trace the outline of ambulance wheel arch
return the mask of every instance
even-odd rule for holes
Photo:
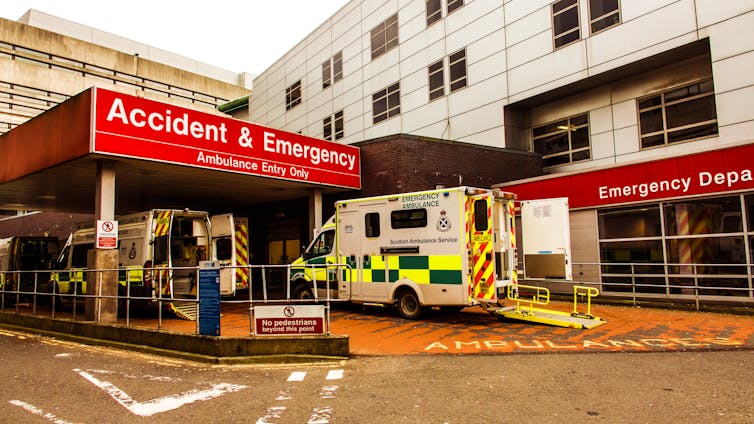
[[[395,306],[399,315],[406,319],[415,320],[421,318],[425,313],[427,308],[424,304],[423,294],[415,284],[409,280],[398,280],[395,285],[392,297]]]
[[[312,283],[302,276],[299,276],[299,278],[292,278],[291,289],[291,298],[294,300],[310,300],[314,299],[314,294],[312,288]]]

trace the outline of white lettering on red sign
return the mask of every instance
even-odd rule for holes
[[[317,165],[321,163],[328,163],[338,165],[345,167],[349,170],[353,170],[355,165],[355,155],[342,152],[338,152],[333,150],[321,149],[315,146],[304,145],[276,138],[275,132],[264,132],[264,151],[307,159],[313,164]]]
[[[166,109],[164,113],[153,112],[147,115],[144,110],[137,108],[133,108],[127,114],[122,99],[116,97],[113,102],[106,118],[107,121],[112,121],[119,118],[124,125],[132,125],[139,128],[143,127],[147,125],[153,130],[157,132],[173,133],[184,136],[190,136],[196,139],[204,139],[210,141],[226,143],[228,142],[226,138],[227,128],[223,122],[218,126],[210,124],[206,124],[196,121],[190,121],[187,113],[183,113],[180,117],[173,118],[170,109]]]
[[[638,196],[644,198],[654,194],[666,192],[670,194],[683,194],[688,193],[693,183],[692,177],[685,177],[667,180],[647,182],[618,186],[602,186],[598,187],[598,191],[599,199],[610,199],[624,197]],[[744,169],[739,172],[733,171],[722,173],[712,173],[704,171],[698,173],[698,187],[705,187],[713,185],[726,186],[729,188],[739,182],[749,182],[754,181],[751,170]]]

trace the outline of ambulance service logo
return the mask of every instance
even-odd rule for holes
[[[438,231],[442,232],[446,232],[450,230],[451,228],[451,223],[449,219],[446,215],[446,211],[442,210],[440,213],[440,216],[436,224],[436,227]]]

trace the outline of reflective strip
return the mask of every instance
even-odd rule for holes
[[[239,268],[236,268],[236,289],[244,289],[249,287],[249,270],[247,267],[249,263],[248,256],[249,247],[248,240],[248,230],[246,224],[237,221],[235,224],[235,236],[236,264]]]
[[[372,256],[364,264],[362,282],[394,282],[400,279],[408,279],[418,284],[446,284],[459,285],[463,284],[462,258],[458,255],[418,255],[414,256],[387,256],[387,264],[382,256]]]
[[[154,225],[154,237],[164,236],[168,234],[170,226],[170,219],[171,211],[162,211],[157,214]]]

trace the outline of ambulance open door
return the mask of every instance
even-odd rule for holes
[[[212,244],[212,260],[216,260],[220,262],[220,294],[224,296],[230,296],[235,294],[236,284],[236,271],[233,265],[236,264],[236,252],[234,240],[235,231],[233,218],[233,214],[223,214],[210,217],[211,224]]]
[[[527,201],[522,201],[520,209],[524,267],[524,279],[559,279],[572,280],[571,246],[570,241],[569,208],[567,198],[552,198]]]

